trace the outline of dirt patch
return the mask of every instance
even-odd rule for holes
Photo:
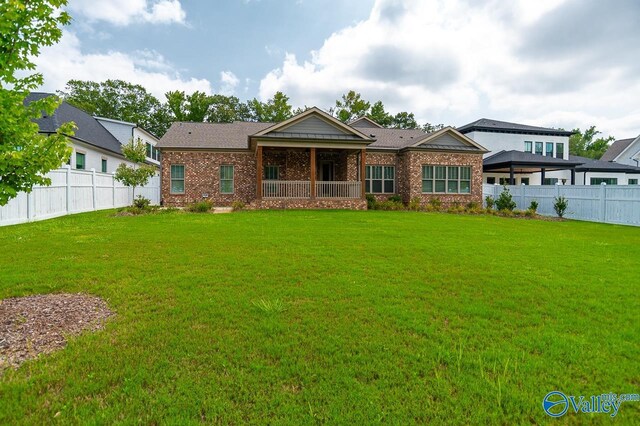
[[[113,314],[108,308],[104,300],[98,297],[81,294],[52,294],[10,298],[0,301],[0,374],[10,367],[16,368],[26,360],[35,358],[42,353],[48,353],[65,347],[67,336],[77,335],[86,330],[94,331],[102,328],[106,319]]]

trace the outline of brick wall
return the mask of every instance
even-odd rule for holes
[[[366,152],[366,165],[391,165],[395,166],[395,189],[397,194],[401,185],[405,184],[405,174],[400,173],[399,160],[399,155],[394,152],[387,153],[375,152]],[[386,201],[391,196],[395,194],[373,194],[377,201]]]

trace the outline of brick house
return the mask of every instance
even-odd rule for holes
[[[254,208],[333,208],[366,209],[366,194],[374,194],[380,201],[399,194],[405,203],[417,198],[423,204],[436,197],[444,204],[482,202],[482,158],[487,149],[450,127],[428,134],[418,130],[387,129],[364,117],[346,125],[318,108],[312,108],[281,123],[234,122],[230,123],[174,123],[157,145],[161,151],[162,201],[165,206],[182,206],[203,199],[209,199],[217,206],[227,206],[238,200]]]

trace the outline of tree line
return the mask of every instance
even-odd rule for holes
[[[219,94],[209,95],[200,91],[188,94],[183,91],[169,91],[162,102],[142,86],[121,80],[109,80],[102,82],[70,80],[63,91],[58,91],[58,95],[71,104],[93,115],[136,123],[160,138],[174,121],[206,122],[221,123],[237,121],[281,122],[306,110],[307,106],[294,109],[288,96],[279,91],[264,103],[256,98],[243,102],[238,97]],[[418,123],[413,113],[404,111],[393,115],[386,111],[382,101],[372,103],[362,98],[361,94],[352,90],[342,96],[327,112],[345,123],[364,116],[387,128],[420,129],[429,132],[443,128],[443,124]]]

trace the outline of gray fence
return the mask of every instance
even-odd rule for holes
[[[115,180],[113,175],[91,171],[74,170],[66,167],[51,171],[47,175],[51,180],[51,186],[37,186],[29,193],[20,193],[5,206],[0,206],[0,226],[47,219],[64,215],[83,212],[127,206],[133,202],[133,193],[132,188],[126,186]],[[151,200],[152,204],[158,204],[160,200],[160,180],[158,176],[153,176],[145,187],[136,188],[136,196],[141,195]]]
[[[512,195],[518,209],[527,209],[533,199],[539,203],[538,213],[543,215],[556,216],[553,206],[555,197],[564,196],[568,201],[568,207],[566,217],[573,219],[608,223],[640,226],[640,186],[631,185],[627,186],[610,185],[586,186],[568,186],[563,185],[545,186],[512,185],[507,187]],[[503,190],[503,186],[484,184],[483,189],[483,199],[490,195],[495,199]]]

